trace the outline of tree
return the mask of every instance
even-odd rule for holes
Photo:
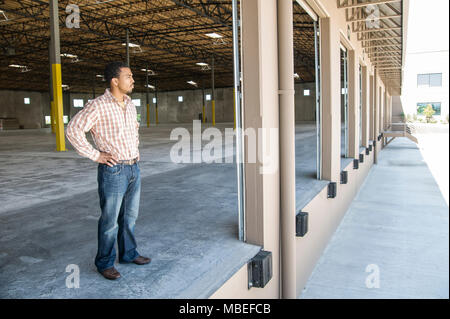
[[[424,110],[423,113],[424,114],[426,118],[426,122],[429,124],[432,118],[432,117],[435,113],[431,104],[428,104]]]

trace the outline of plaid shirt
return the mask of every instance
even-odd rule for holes
[[[67,138],[79,154],[92,160],[97,161],[101,152],[109,153],[118,160],[130,160],[135,158],[139,158],[139,151],[138,147],[139,143],[139,124],[136,109],[129,96],[124,95],[125,107],[121,107],[116,99],[111,93],[109,89],[105,89],[105,94],[87,103],[83,109],[72,118],[67,127],[66,134]],[[90,131],[98,151],[87,141],[85,133]]]

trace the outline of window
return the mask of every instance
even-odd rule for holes
[[[137,113],[137,120],[140,124],[141,120],[141,114],[139,113]]]
[[[153,103],[156,104],[157,103],[157,99],[155,98],[153,98]]]
[[[84,104],[84,100],[82,99],[73,99],[73,106],[77,108],[83,108]]]
[[[206,101],[210,101],[211,99],[211,95],[210,94],[206,94]]]
[[[45,123],[46,125],[50,125],[51,123],[51,117],[49,116],[45,116]]]
[[[183,102],[183,96],[178,96],[178,102]]]
[[[425,115],[424,112],[424,111],[427,106],[427,105],[431,105],[433,109],[436,112],[432,115],[440,116],[441,114],[441,102],[426,102],[422,103],[417,103],[417,114],[420,115]]]
[[[418,74],[417,77],[417,87],[421,88],[430,87],[442,87],[442,73],[434,73],[430,74]]]
[[[141,105],[141,100],[139,99],[134,99],[132,100],[133,104],[137,107],[140,107]]]
[[[30,104],[30,98],[26,97],[25,99],[24,97],[24,104]]]
[[[310,90],[309,89],[305,89],[303,93],[304,93],[304,96],[310,96]]]
[[[68,116],[64,115],[63,116],[63,122],[64,124],[68,124]]]
[[[442,75],[441,73],[438,73],[434,74],[430,74],[430,87],[442,87]]]

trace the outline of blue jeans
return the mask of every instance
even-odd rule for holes
[[[114,266],[114,262],[116,258],[115,241],[117,236],[119,255],[119,262],[130,262],[139,256],[136,247],[136,241],[134,235],[134,229],[139,210],[141,184],[139,163],[132,165],[119,164],[112,167],[104,164],[99,164],[98,169],[98,190],[101,210],[102,212],[98,224],[98,250],[95,260],[95,264],[99,272],[105,270]]]

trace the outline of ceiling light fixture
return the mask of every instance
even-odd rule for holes
[[[9,67],[15,68],[19,68],[21,72],[28,72],[32,70],[32,69],[27,66],[23,65],[14,64],[10,64]]]
[[[206,71],[211,69],[209,65],[207,63],[203,62],[200,62],[196,63],[196,65],[201,66],[202,71]]]
[[[187,83],[196,87],[197,87],[197,83],[191,80],[189,81],[187,81]]]
[[[205,35],[213,39],[213,44],[216,45],[223,45],[227,43],[224,40],[222,35],[215,33],[209,33]]]
[[[150,69],[143,69],[145,68],[141,69],[141,71],[146,72],[148,72],[148,75],[151,75],[149,76],[153,75],[157,75],[157,73]]]
[[[63,57],[72,58],[78,58],[78,56],[73,54],[65,53],[59,54]]]
[[[224,38],[223,37],[223,36],[219,34],[215,33],[209,33],[205,35],[214,39]]]
[[[136,47],[140,47],[140,45],[139,44],[129,43],[128,46],[132,48]],[[122,43],[122,46],[126,46],[126,43]]]

